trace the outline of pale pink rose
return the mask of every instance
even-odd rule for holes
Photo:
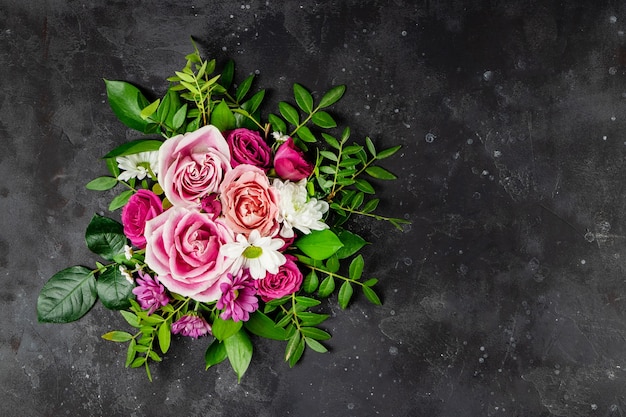
[[[232,262],[221,253],[220,249],[224,244],[233,242],[234,236],[228,227],[219,220],[212,220],[209,214],[178,207],[173,207],[146,223],[145,234],[147,242],[145,260],[148,265],[158,276],[161,283],[170,291],[202,302],[215,301],[221,297],[220,284],[228,281],[227,273]]]
[[[260,168],[243,164],[236,167],[226,174],[220,189],[221,195],[222,211],[226,224],[236,233],[240,233],[248,236],[254,229],[258,230],[261,236],[273,236],[278,232],[280,225],[278,221],[278,204],[279,194],[270,184],[268,178]]]
[[[274,159],[274,167],[277,175],[283,179],[296,182],[308,177],[312,173],[314,166],[305,160],[303,152],[296,146],[292,138],[290,136],[277,150]]]
[[[159,149],[159,163],[158,180],[168,200],[175,206],[200,208],[202,198],[211,193],[217,192],[225,174],[231,169],[230,152],[226,141],[220,132],[215,126],[207,125],[195,131],[167,139]]]
[[[257,281],[257,294],[260,295],[262,300],[266,302],[291,294],[299,290],[303,280],[303,276],[296,264],[296,257],[292,255],[285,255],[287,261],[281,266],[276,274],[267,274],[265,278]]]
[[[129,239],[133,245],[139,248],[144,248],[146,244],[146,240],[144,234],[145,225],[147,221],[157,216],[163,212],[162,203],[159,197],[149,190],[139,189],[136,193],[132,195],[122,210],[121,218],[125,234]]]

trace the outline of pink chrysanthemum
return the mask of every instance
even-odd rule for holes
[[[197,339],[198,338],[211,332],[211,326],[202,317],[195,314],[187,314],[182,317],[171,325],[171,332],[174,334],[179,334]]]
[[[152,276],[142,271],[139,271],[140,278],[136,280],[138,284],[131,292],[136,295],[137,300],[142,309],[147,310],[149,315],[155,312],[159,308],[168,304],[170,300],[163,285],[158,280],[158,278]]]
[[[247,271],[242,271],[236,275],[228,274],[230,281],[219,284],[223,296],[217,301],[217,308],[223,310],[219,317],[225,320],[232,318],[233,321],[247,321],[250,314],[258,309],[258,300],[256,296],[256,290],[254,282]]]

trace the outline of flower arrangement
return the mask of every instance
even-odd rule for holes
[[[87,184],[89,190],[106,191],[121,186],[125,189],[110,201],[109,211],[121,210],[121,222],[95,214],[85,232],[87,248],[107,261],[92,268],[73,266],[54,274],[42,288],[36,305],[39,322],[68,323],[84,316],[99,299],[105,307],[119,311],[133,332],[115,330],[103,335],[104,340],[128,343],[125,367],[144,367],[151,381],[149,363],[162,361],[175,334],[195,338],[212,337],[205,355],[206,369],[228,359],[239,381],[248,368],[254,350],[251,336],[286,341],[284,359],[293,367],[306,348],[323,353],[330,334],[319,327],[329,316],[319,311],[321,300],[336,292],[340,307],[346,309],[356,288],[361,290],[370,303],[382,303],[373,288],[378,279],[363,277],[364,259],[358,252],[368,242],[343,226],[351,216],[358,215],[384,220],[399,228],[407,220],[374,215],[378,202],[371,180],[394,180],[396,176],[376,163],[398,152],[400,145],[379,151],[368,137],[363,145],[348,142],[351,130],[345,127],[338,138],[330,134],[338,125],[326,109],[342,98],[346,86],[334,86],[317,101],[301,84],[293,84],[295,106],[284,100],[278,103],[278,114],[269,114],[263,123],[260,110],[265,90],[250,94],[254,74],[234,86],[234,63],[229,60],[217,74],[215,60],[203,60],[194,44],[194,52],[186,56],[186,66],[169,79],[170,85],[165,96],[150,103],[138,88],[126,82],[105,80],[109,105],[122,123],[149,136],[122,144],[103,157],[111,175],[98,177]]]

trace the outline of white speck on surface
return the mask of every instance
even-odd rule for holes
[[[615,24],[617,21],[617,17],[613,15],[609,17],[609,21],[611,24]]]
[[[436,138],[436,134],[435,136],[434,134],[430,132],[425,135],[425,141],[428,143],[433,143]]]
[[[493,77],[493,72],[488,70],[483,73],[483,79],[486,81],[490,81]]]
[[[605,135],[601,138],[605,141],[607,140],[607,136]]]
[[[389,349],[389,354],[393,356],[397,355],[398,353],[398,348],[395,346],[391,346]]]
[[[583,259],[579,262],[583,265],[587,264],[586,263],[586,260],[584,259]]]
[[[402,36],[407,36],[407,31],[403,30],[401,33]]]
[[[617,68],[613,66],[611,67],[610,67],[608,71],[610,75],[615,75],[617,72]]]

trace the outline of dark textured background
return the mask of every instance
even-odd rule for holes
[[[626,414],[626,313],[624,184],[626,144],[626,4],[616,1],[384,1],[152,1],[0,0],[0,359],[0,416],[428,416],[622,416]],[[99,157],[135,135],[119,124],[107,105],[102,78],[126,80],[161,95],[166,78],[183,65],[193,35],[205,56],[236,59],[239,79],[258,72],[257,88],[269,88],[268,106],[288,96],[295,81],[318,93],[343,82],[349,89],[333,113],[352,127],[353,139],[368,135],[381,147],[403,144],[402,152],[386,163],[401,179],[381,189],[381,213],[411,219],[412,225],[400,233],[387,224],[363,221],[353,226],[374,244],[366,249],[366,274],[379,278],[384,305],[376,308],[359,295],[347,311],[340,311],[333,298],[322,307],[333,316],[326,328],[333,334],[328,355],[309,354],[292,370],[282,361],[284,343],[258,340],[252,364],[240,385],[227,364],[203,371],[203,355],[208,340],[177,340],[164,362],[153,368],[154,383],[149,383],[141,370],[124,369],[124,347],[99,339],[102,333],[125,326],[120,316],[97,305],[90,315],[71,325],[43,325],[36,322],[35,305],[39,289],[53,273],[70,265],[96,262],[84,246],[84,229],[94,213],[105,213],[112,194],[87,191],[83,184],[106,171]]]

